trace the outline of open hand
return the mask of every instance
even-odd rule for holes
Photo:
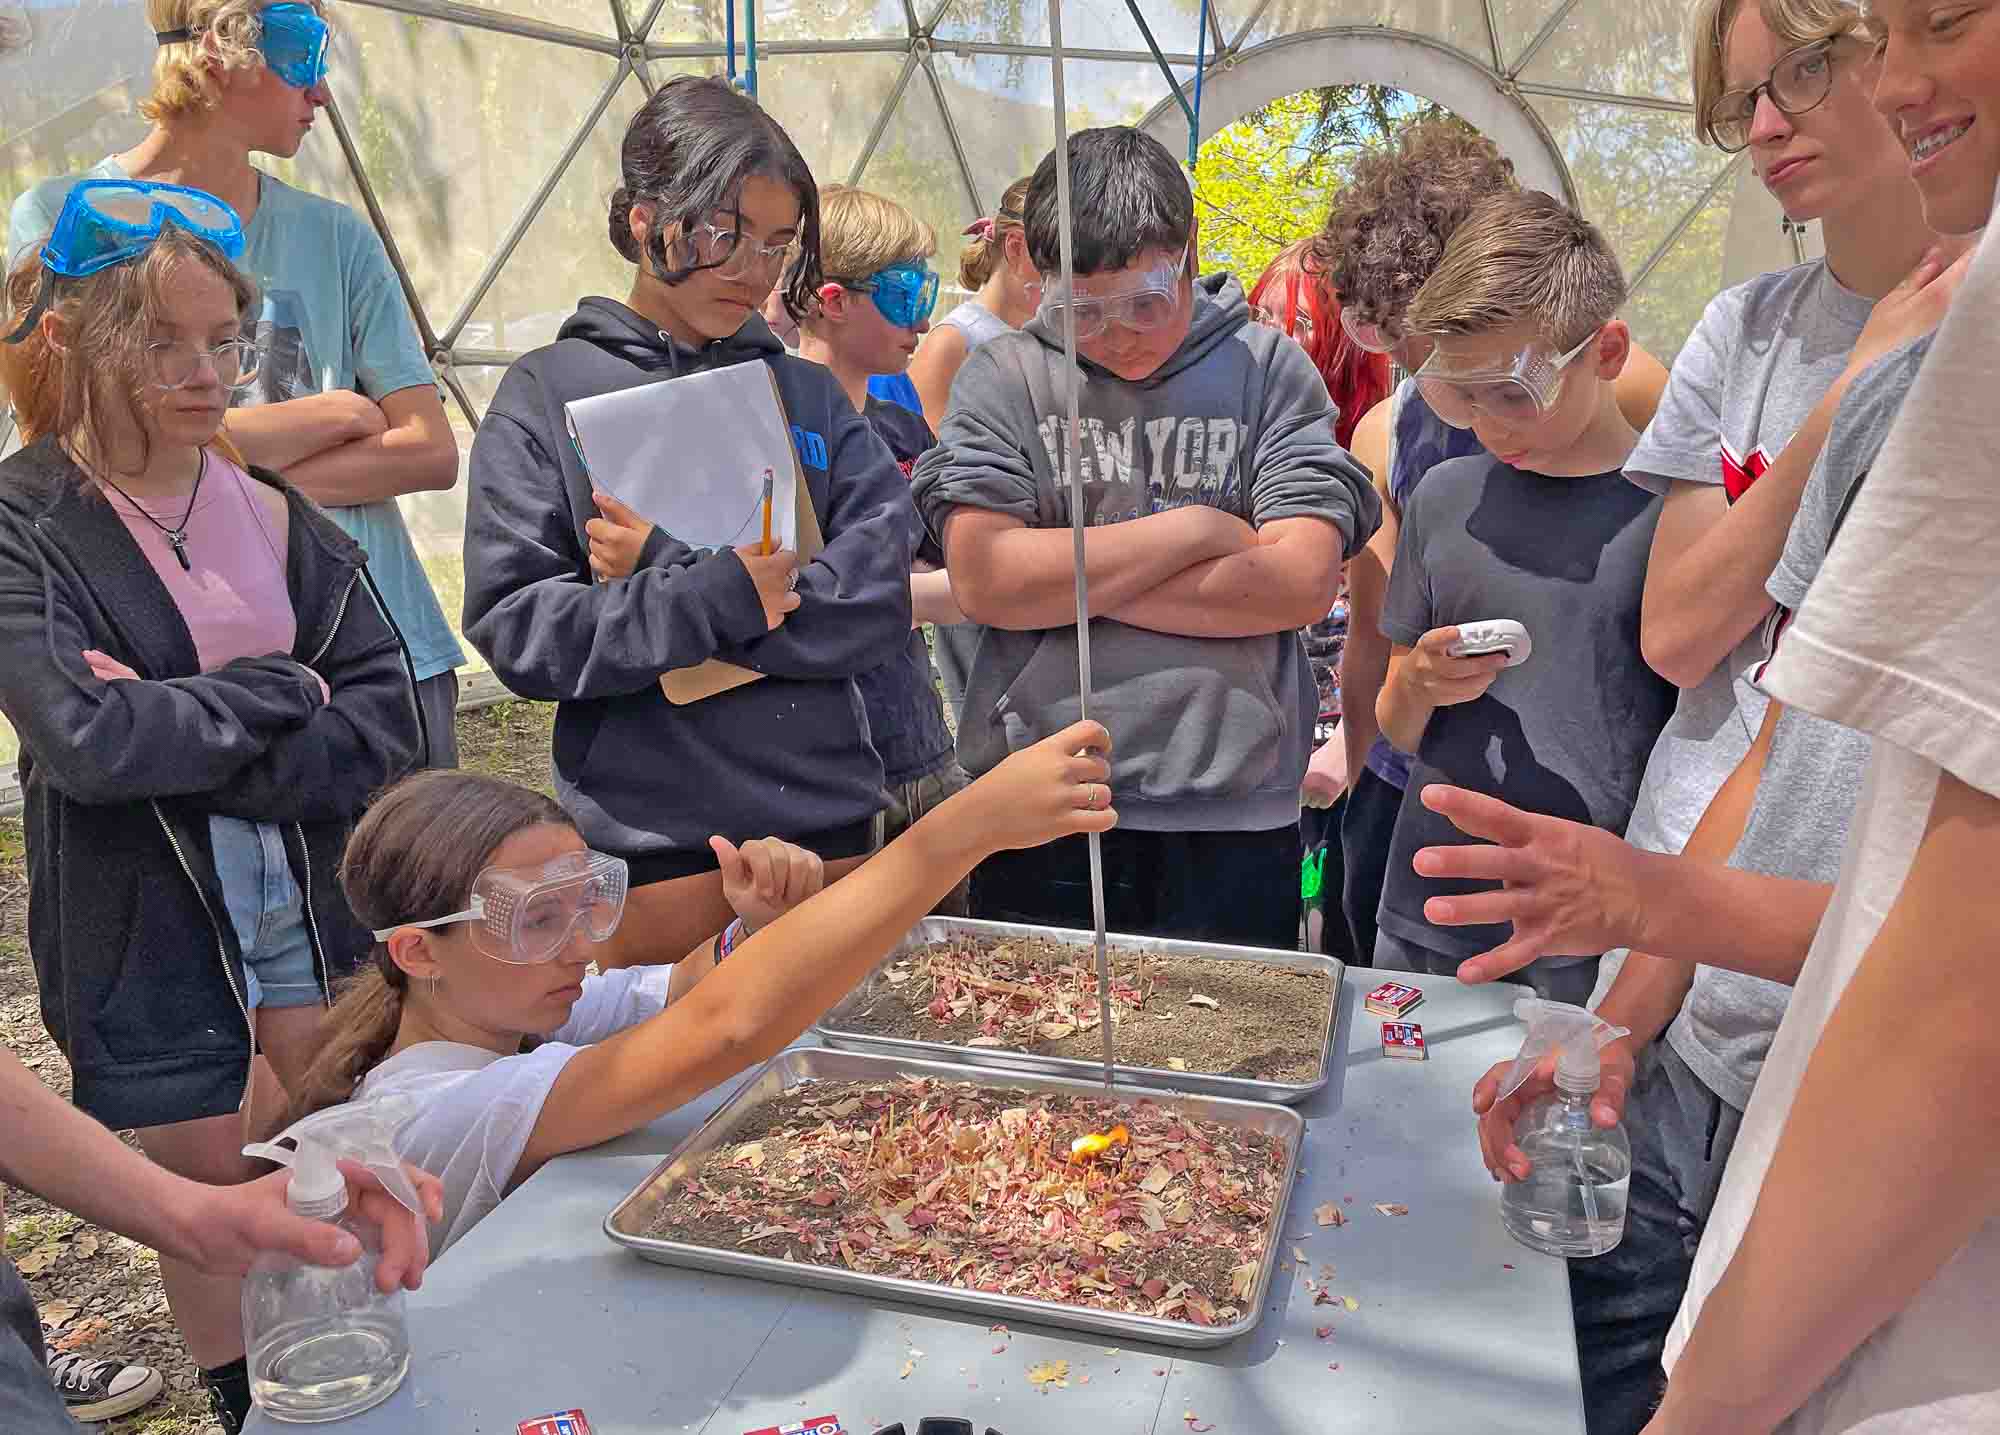
[[[124,680],[139,680],[139,675],[132,668],[101,651],[92,649],[83,651],[82,655],[96,677],[105,682]]]
[[[608,493],[596,491],[591,496],[600,516],[588,520],[585,525],[591,571],[600,582],[629,577],[637,568],[641,553],[655,526]]]
[[[1109,784],[1111,735],[1096,722],[1079,722],[1048,738],[1014,753],[937,810],[979,834],[983,846],[993,851],[1031,848],[1065,835],[1111,829],[1117,822]]]
[[[1427,899],[1424,917],[1440,927],[1512,922],[1512,939],[1460,965],[1456,976],[1466,983],[1490,981],[1520,970],[1542,956],[1593,956],[1618,947],[1645,948],[1637,868],[1643,855],[1612,833],[1563,819],[1529,814],[1489,796],[1436,783],[1424,788],[1419,799],[1467,834],[1489,844],[1423,848],[1414,855],[1412,866],[1421,877],[1500,881],[1501,890]]]
[[[1399,667],[1400,680],[1409,685],[1413,695],[1435,708],[1466,703],[1483,696],[1508,661],[1504,653],[1451,658],[1446,650],[1461,637],[1458,626],[1445,626],[1423,634]]]
[[[801,599],[795,590],[799,566],[797,554],[789,550],[781,550],[769,555],[760,554],[758,545],[746,545],[735,550],[756,587],[759,598],[764,608],[768,632],[779,628],[788,614],[800,607]]]
[[[1846,372],[1853,377],[1896,349],[1937,329],[1970,266],[1973,249],[1945,239],[1932,247],[1909,275],[1875,304],[1850,353]]]
[[[1551,1051],[1544,1056],[1528,1079],[1514,1092],[1502,1100],[1498,1093],[1514,1062],[1497,1063],[1475,1084],[1472,1105],[1477,1116],[1482,1159],[1492,1178],[1504,1182],[1517,1182],[1528,1178],[1533,1165],[1513,1141],[1514,1125],[1523,1111],[1535,1100],[1554,1091],[1554,1072],[1558,1053]],[[1609,1043],[1600,1050],[1601,1082],[1590,1104],[1593,1125],[1606,1129],[1620,1122],[1635,1075],[1635,1059],[1628,1036]]]
[[[1301,798],[1305,806],[1316,809],[1329,809],[1346,791],[1349,779],[1348,762],[1344,735],[1338,725],[1331,737],[1313,752],[1303,780]]]
[[[818,855],[772,836],[747,842],[738,847],[719,836],[712,836],[709,843],[719,862],[725,899],[745,924],[746,933],[754,933],[823,889],[825,882],[823,863]]]

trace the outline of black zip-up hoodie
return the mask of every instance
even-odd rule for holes
[[[73,1066],[75,1103],[113,1128],[149,1126],[235,1112],[252,1055],[239,946],[212,857],[211,814],[281,825],[324,993],[364,957],[372,941],[348,911],[335,876],[351,825],[374,793],[413,763],[420,742],[415,700],[397,637],[362,581],[366,554],[311,502],[262,469],[252,476],[285,492],[289,512],[286,575],[298,633],[292,653],[241,659],[204,674],[184,618],[123,523],[53,442],[43,439],[0,463],[0,707],[19,734],[30,889],[29,936],[44,1023]],[[82,658],[86,648],[105,651],[148,681],[100,681]]]
[[[882,805],[883,766],[873,748],[855,677],[896,657],[910,636],[911,500],[896,461],[823,367],[788,356],[758,315],[731,337],[691,350],[616,300],[585,298],[554,343],[523,356],[504,377],[472,449],[466,525],[464,632],[505,684],[520,696],[558,702],[553,755],[558,795],[590,845],[620,854],[705,850],[708,838],[800,837],[864,821]],[[733,551],[696,551],[656,527],[631,577],[601,584],[591,577],[584,524],[595,515],[589,482],[565,433],[565,402],[752,360],[771,366],[827,547],[799,572],[800,607],[770,633],[750,575]],[[668,704],[658,684],[661,674],[717,657],[767,674],[764,679],[689,705]]]

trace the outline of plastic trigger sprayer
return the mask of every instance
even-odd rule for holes
[[[286,1203],[299,1216],[331,1223],[357,1237],[363,1252],[346,1268],[313,1267],[284,1254],[259,1256],[244,1281],[242,1307],[252,1398],[272,1419],[300,1422],[332,1421],[365,1410],[392,1394],[408,1373],[409,1345],[402,1291],[384,1294],[375,1285],[382,1245],[380,1226],[351,1204],[337,1161],[346,1158],[368,1167],[407,1210],[421,1215],[421,1201],[394,1148],[394,1134],[416,1110],[408,1099],[391,1097],[330,1107],[299,1120],[270,1142],[247,1145],[243,1152],[292,1168]]]
[[[1624,1229],[1631,1162],[1629,1142],[1621,1124],[1601,1129],[1592,1122],[1590,1105],[1601,1079],[1600,1048],[1630,1033],[1579,1007],[1530,997],[1515,1001],[1515,1015],[1529,1025],[1527,1035],[1500,1091],[1503,1100],[1526,1083],[1549,1053],[1555,1052],[1554,1091],[1530,1103],[1515,1122],[1514,1141],[1532,1164],[1526,1180],[1502,1184],[1502,1225],[1518,1242],[1547,1254],[1566,1257],[1601,1255],[1619,1245]]]

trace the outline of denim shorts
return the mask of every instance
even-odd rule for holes
[[[210,819],[211,842],[228,912],[241,949],[246,1004],[250,1007],[288,1008],[322,1004],[324,998],[307,929],[302,896],[292,874],[281,831],[277,826],[214,815]]]

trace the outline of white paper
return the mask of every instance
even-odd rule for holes
[[[765,472],[772,474],[772,534],[775,548],[795,549],[798,473],[789,429],[766,364],[752,361],[570,402],[564,406],[569,433],[593,483],[692,548],[753,546],[762,539]]]

